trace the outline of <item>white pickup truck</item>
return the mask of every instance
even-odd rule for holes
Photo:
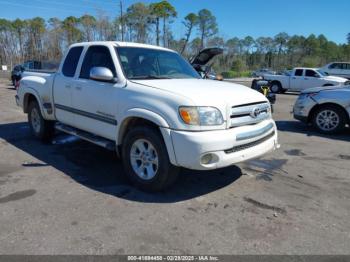
[[[294,68],[290,74],[280,75],[270,75],[264,74],[263,79],[271,81],[271,91],[275,93],[282,93],[286,91],[301,91],[308,88],[327,86],[338,86],[346,84],[347,85],[350,81],[345,78],[333,76],[330,76],[321,70],[313,68]]]
[[[264,155],[278,146],[276,125],[271,117],[270,104],[262,94],[244,86],[228,83],[201,79],[192,66],[174,51],[154,46],[133,43],[111,42],[91,42],[72,45],[62,61],[58,71],[51,74],[27,72],[20,82],[16,99],[17,103],[27,115],[31,131],[38,138],[46,140],[52,136],[55,128],[117,152],[121,156],[126,174],[135,185],[145,190],[153,191],[162,190],[174,182],[180,167],[198,170],[207,170],[220,168]]]

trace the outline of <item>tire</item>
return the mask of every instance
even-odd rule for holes
[[[31,101],[28,110],[28,121],[30,128],[31,131],[34,136],[44,142],[49,142],[52,138],[54,134],[54,121],[48,121],[43,118],[41,112],[40,108],[37,102],[38,101]]]
[[[16,81],[14,76],[11,77],[12,84],[15,88]]]
[[[257,90],[257,81],[255,78],[252,82],[251,87],[252,89]]]
[[[128,132],[124,140],[122,147],[122,157],[124,169],[128,179],[137,187],[142,190],[152,192],[161,191],[172,185],[175,181],[179,172],[179,168],[172,165],[169,159],[167,150],[161,134],[156,128],[145,126],[138,126]]]
[[[326,105],[317,109],[314,113],[312,117],[312,123],[315,128],[320,132],[324,134],[333,134],[342,132],[344,129],[347,121],[347,117],[345,113],[339,107],[332,105]]]
[[[280,83],[278,82],[274,82],[271,84],[271,88],[270,89],[272,93],[280,93],[282,89],[282,87]]]

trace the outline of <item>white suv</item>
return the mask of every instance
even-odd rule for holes
[[[339,76],[344,77],[350,79],[350,62],[335,62],[328,64],[322,68],[321,68],[322,70],[330,75]]]

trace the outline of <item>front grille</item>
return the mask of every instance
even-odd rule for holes
[[[230,128],[245,125],[255,124],[260,122],[271,117],[270,108],[270,104],[267,102],[262,101],[264,102],[258,102],[234,106],[231,108],[230,121]],[[254,110],[258,110],[259,114],[258,115],[254,115]]]
[[[245,144],[233,147],[233,148],[223,151],[228,154],[237,152],[250,148],[260,144],[266,141],[275,135],[275,131],[272,132],[266,136],[258,140]]]

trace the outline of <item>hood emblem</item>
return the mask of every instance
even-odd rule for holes
[[[260,108],[256,107],[254,108],[253,109],[250,114],[251,117],[253,118],[257,118],[261,113],[261,112]]]

